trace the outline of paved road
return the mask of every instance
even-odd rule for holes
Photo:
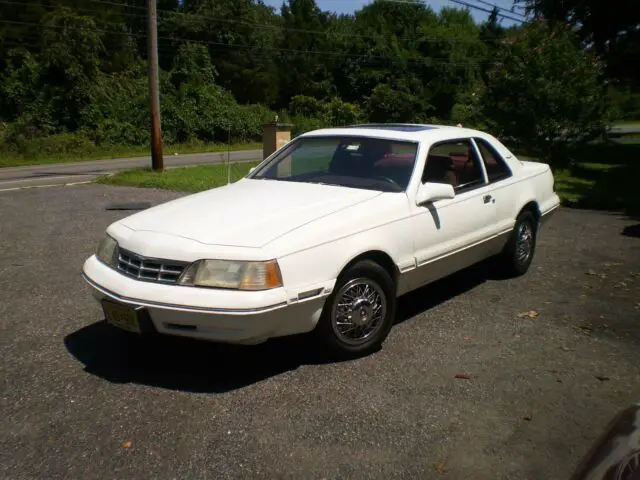
[[[47,165],[42,165],[23,167],[0,168],[0,190],[38,186],[53,185],[87,182],[101,175],[122,170],[151,166],[151,157],[135,157],[130,158]],[[165,167],[170,168],[188,165],[226,163],[228,156],[227,152],[218,152],[214,153],[207,153],[176,155],[165,155]],[[261,150],[232,151],[229,156],[232,163],[259,160],[263,157]]]
[[[106,326],[79,274],[83,260],[90,254],[106,225],[129,212],[105,211],[105,206],[115,201],[163,201],[180,195],[168,192],[96,185],[0,192],[0,479],[126,478],[247,478],[514,479],[566,479],[615,412],[640,398],[640,305],[640,221],[611,214],[562,210],[543,233],[531,272],[520,280],[499,280],[486,265],[474,268],[401,299],[398,321],[381,351],[364,359],[340,363],[325,363],[300,339],[286,339],[255,347],[234,348],[174,341],[147,347]],[[537,318],[519,318],[518,313],[537,310]],[[472,380],[455,380],[456,373],[471,373]]]

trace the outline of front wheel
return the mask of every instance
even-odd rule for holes
[[[514,228],[501,256],[501,261],[507,275],[514,277],[524,275],[528,270],[531,264],[535,252],[537,236],[537,222],[532,212],[528,211],[524,211],[517,217]]]
[[[342,356],[356,356],[368,354],[378,349],[389,334],[394,321],[396,306],[396,295],[395,284],[384,268],[372,261],[366,260],[354,264],[339,278],[333,292],[327,299],[316,332],[322,342],[334,354]]]

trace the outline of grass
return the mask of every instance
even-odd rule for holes
[[[47,165],[57,163],[70,163],[86,161],[146,156],[150,156],[150,148],[146,146],[121,146],[99,147],[93,146],[81,149],[79,151],[50,153],[39,154],[32,157],[26,157],[9,153],[0,153],[0,167],[15,167],[33,165]],[[232,144],[229,148],[226,144],[188,143],[175,145],[164,145],[163,152],[165,157],[172,156],[176,153],[182,154],[216,152],[225,152],[229,149],[233,151],[262,149],[262,143],[250,143]]]
[[[557,193],[561,198],[563,205],[579,208],[610,210],[623,210],[629,213],[640,211],[640,143],[609,143],[605,144],[584,146],[572,152],[573,163],[569,168],[554,171]]]
[[[96,182],[104,184],[166,189],[174,191],[180,191],[193,193],[225,185],[228,181],[228,173],[227,166],[222,164],[205,165],[167,169],[163,172],[156,172],[150,169],[137,169],[120,172],[112,175],[99,178]],[[251,168],[260,162],[244,162],[231,164],[231,181],[237,181],[248,173]]]

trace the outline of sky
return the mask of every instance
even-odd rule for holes
[[[360,9],[372,0],[316,0],[316,2],[322,10],[327,10],[334,11],[338,13],[352,13],[356,10]],[[460,8],[465,8],[461,5],[447,0],[423,0],[423,2],[430,6],[433,10],[438,11],[444,6]],[[485,2],[494,4],[501,8],[510,9],[513,4],[513,0],[484,0]],[[489,14],[476,9],[470,9],[471,14],[477,22],[485,21]],[[278,12],[284,0],[262,0],[268,5],[275,6]],[[466,0],[466,3],[470,3],[486,9],[491,10],[491,7],[477,0]],[[506,27],[512,25],[517,22],[507,19],[502,19],[501,24]],[[521,10],[516,10],[516,12],[521,12]],[[517,17],[519,15],[511,15]]]

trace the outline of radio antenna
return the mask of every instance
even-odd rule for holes
[[[228,184],[232,183],[231,182],[231,173],[230,152],[230,146],[231,138],[230,131],[230,127],[229,125],[228,134],[228,139],[227,150],[228,156],[227,154],[228,180]]]

